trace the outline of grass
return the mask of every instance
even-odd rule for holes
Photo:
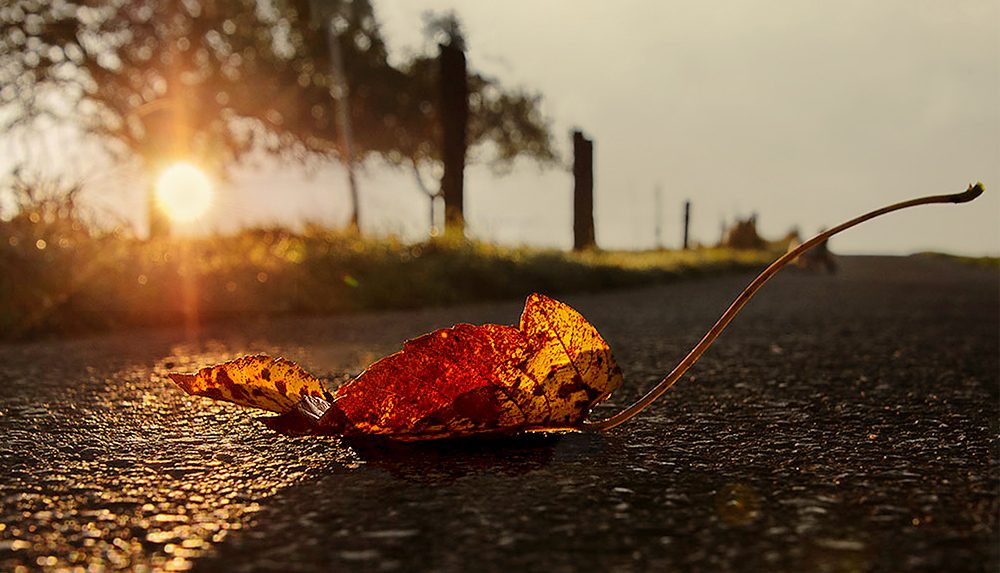
[[[777,255],[767,252],[712,249],[685,251],[609,252],[596,250],[578,253],[498,246],[461,240],[438,239],[412,245],[392,238],[378,239],[312,226],[299,233],[280,228],[249,229],[235,235],[143,241],[119,230],[105,230],[76,203],[81,186],[15,178],[0,208],[0,340],[16,340],[111,330],[115,328],[189,323],[194,317],[201,321],[289,314],[316,315],[375,309],[427,307],[486,300],[521,298],[534,291],[554,295],[657,283],[689,275],[762,267]]]
[[[78,222],[24,213],[0,224],[4,237],[0,252],[0,338],[11,340],[109,330],[121,327],[179,324],[195,313],[201,321],[281,314],[327,314],[373,309],[427,307],[474,301],[519,298],[533,291],[556,295],[572,292],[593,291],[661,282],[689,275],[761,267],[775,257],[763,252],[723,250],[564,253],[559,251],[501,247],[482,243],[439,239],[412,245],[393,239],[375,239],[314,227],[298,233],[279,228],[246,230],[234,236],[150,241],[142,241],[117,233],[94,233]]]
[[[936,252],[922,252],[914,254],[915,256],[929,258],[948,260],[962,263],[984,268],[1000,268],[1000,258],[987,256],[978,257],[962,256]]]

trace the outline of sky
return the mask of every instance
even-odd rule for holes
[[[465,28],[470,68],[500,80],[503,85],[540,93],[561,154],[570,156],[570,131],[578,128],[595,141],[595,215],[597,244],[606,249],[678,248],[681,244],[684,201],[691,201],[691,238],[701,244],[716,244],[725,225],[755,214],[763,237],[777,240],[796,227],[806,236],[883,205],[918,196],[962,191],[972,182],[983,181],[988,192],[972,204],[923,207],[871,222],[831,240],[832,251],[847,254],[905,254],[929,250],[977,256],[1000,255],[1000,4],[995,0],[833,0],[828,2],[651,0],[622,2],[509,0],[372,0],[381,30],[394,59],[433,49],[421,35],[423,12],[455,10]],[[472,236],[504,244],[568,249],[572,244],[572,178],[568,168],[543,170],[526,160],[501,177],[479,164],[466,172],[466,216]],[[306,175],[290,171],[241,171],[234,184],[219,188],[214,206],[196,228],[221,232],[248,224],[347,223],[346,176],[333,164]],[[373,160],[360,167],[362,229],[417,240],[427,237],[429,206],[409,174]],[[142,195],[106,195],[103,201],[125,211],[142,212]]]
[[[384,0],[374,4],[390,49],[401,54],[424,47],[417,24],[423,11],[455,10],[466,27],[469,65],[510,85],[541,92],[564,152],[569,152],[569,130],[578,127],[595,141],[595,190],[597,239],[602,248],[655,248],[658,217],[661,243],[670,248],[680,245],[683,202],[692,201],[692,236],[702,244],[718,241],[723,223],[756,213],[760,234],[776,239],[795,227],[809,235],[868,210],[913,196],[958,191],[980,179],[989,193],[966,206],[938,206],[896,214],[831,240],[832,249],[843,252],[903,254],[923,250],[997,255],[1000,244],[1000,2],[964,0],[945,2],[914,0],[803,2],[795,0],[738,1],[659,0],[620,2],[509,0],[505,2]],[[544,173],[526,165],[510,178],[491,181],[474,172],[468,180],[472,226],[503,240],[570,246],[572,178],[566,173]],[[523,214],[523,206],[537,200],[545,204],[533,214]]]

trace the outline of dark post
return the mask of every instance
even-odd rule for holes
[[[691,204],[689,199],[688,201],[685,201],[684,208],[684,218],[683,249],[685,250],[689,249],[689,234],[690,212],[690,208]]]
[[[655,245],[656,249],[663,249],[661,226],[662,219],[661,215],[662,209],[662,195],[661,188],[658,184],[654,190],[654,210],[655,232]]]
[[[444,170],[441,182],[441,191],[445,204],[445,233],[462,235],[465,227],[463,208],[464,171],[466,151],[466,137],[468,118],[468,93],[466,59],[462,50],[450,45],[440,45],[441,89],[441,102],[440,113],[443,133],[442,152]]]
[[[593,142],[589,140],[579,131],[573,131],[574,161],[573,165],[574,185],[574,250],[582,250],[596,246],[593,211]]]

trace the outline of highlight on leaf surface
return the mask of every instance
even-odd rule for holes
[[[981,182],[960,193],[912,199],[872,211],[817,235],[772,263],[736,299],[703,338],[665,378],[637,402],[606,420],[591,423],[585,419],[593,406],[606,399],[622,382],[622,374],[609,348],[593,326],[569,306],[539,294],[529,295],[518,327],[462,324],[430,333],[406,342],[402,351],[375,362],[359,376],[330,394],[318,380],[291,362],[264,356],[251,356],[200,370],[195,374],[170,374],[171,379],[188,392],[280,413],[264,420],[269,427],[288,434],[323,434],[377,437],[407,441],[494,434],[580,429],[607,430],[630,420],[675,383],[701,356],[748,301],[775,273],[810,249],[838,233],[876,217],[905,208],[936,203],[964,203],[975,199],[985,191]]]
[[[603,338],[579,313],[562,303],[538,294],[529,296],[518,327],[462,324],[430,333],[406,342],[403,350],[373,363],[361,375],[329,394],[318,380],[288,361],[261,356],[248,357],[201,370],[196,374],[170,374],[171,378],[188,392],[277,412],[283,415],[265,419],[267,425],[280,432],[379,437],[407,441],[487,434],[513,434],[527,431],[580,429],[590,409],[622,384],[622,373]]]

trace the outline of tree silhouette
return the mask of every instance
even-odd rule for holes
[[[197,157],[199,165],[220,171],[256,150],[299,162],[315,156],[362,160],[375,154],[396,165],[409,165],[415,174],[441,161],[436,59],[422,55],[393,67],[369,0],[287,0],[279,4],[254,0],[141,0],[75,1],[11,0],[0,9],[0,129],[29,124],[42,117],[75,123],[119,153],[141,157],[150,171],[179,158]],[[522,154],[547,163],[555,160],[547,123],[539,112],[540,95],[504,90],[496,80],[471,73],[469,144],[487,144],[494,151],[487,161],[497,169],[508,167]],[[345,101],[354,134],[351,157],[346,157],[336,119],[338,101]],[[337,41],[347,98],[338,98],[333,57],[330,42]],[[449,15],[438,20],[460,31],[457,18]],[[433,186],[420,182],[433,195]]]

